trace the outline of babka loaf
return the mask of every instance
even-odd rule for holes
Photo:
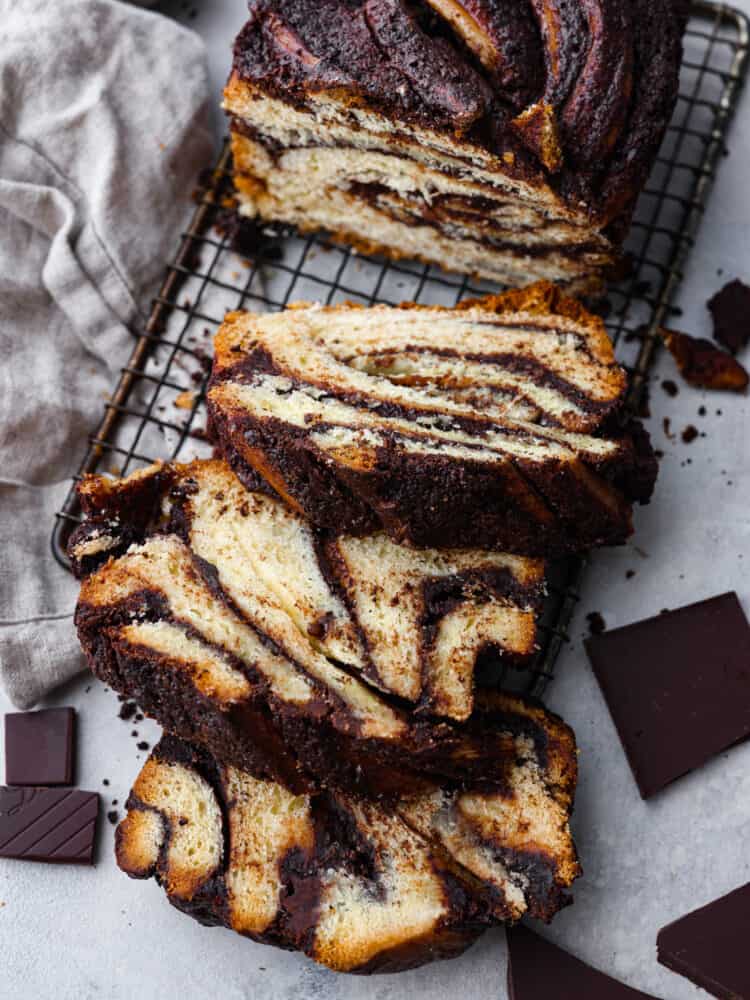
[[[303,304],[276,314],[229,313],[216,338],[214,367],[208,394],[209,413],[223,453],[243,481],[252,483],[259,472],[286,501],[320,527],[360,535],[384,529],[395,541],[436,548],[469,546],[546,556],[624,541],[631,532],[631,501],[648,501],[656,475],[656,460],[641,424],[619,425],[627,382],[602,322],[546,282],[528,289],[464,303],[454,309],[408,305],[397,307],[320,306]]]
[[[594,289],[616,260],[635,202],[654,161],[676,100],[684,16],[681,0],[249,0],[250,18],[235,42],[233,68],[223,99],[230,118],[239,210],[245,215],[291,223],[303,230],[323,229],[366,250],[414,258],[514,286],[545,278],[579,291]]]
[[[392,972],[461,953],[489,923],[516,920],[526,913],[548,920],[570,900],[566,891],[580,871],[568,825],[576,781],[575,743],[571,732],[559,719],[518,699],[498,695],[494,697],[495,722],[516,744],[516,759],[503,791],[466,793],[437,787],[388,807],[340,791],[295,793],[282,785],[215,761],[208,753],[172,737],[163,737],[136,781],[116,838],[117,861],[125,872],[135,878],[156,877],[174,905],[206,924],[224,925],[257,941],[300,950],[334,970],[354,972]]]
[[[273,494],[246,490],[223,461],[199,461],[186,465],[156,465],[121,481],[89,476],[79,487],[87,519],[70,540],[71,559],[83,581],[75,618],[79,635],[93,671],[176,734],[209,747],[219,759],[304,789],[319,781],[375,795],[421,783],[430,774],[455,782],[503,783],[508,764],[508,743],[486,732],[479,717],[460,727],[434,717],[467,720],[475,703],[474,669],[481,654],[493,652],[520,666],[534,653],[544,567],[539,561],[479,551],[412,551],[393,544],[385,535],[324,540]],[[258,744],[264,752],[261,764],[255,759]]]

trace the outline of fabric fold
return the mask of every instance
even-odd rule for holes
[[[180,229],[191,211],[190,196],[199,170],[212,160],[212,138],[208,122],[209,88],[204,46],[197,35],[163,16],[105,0],[73,0],[55,6],[41,0],[0,0],[0,347],[7,362],[0,368],[0,544],[5,557],[0,573],[0,677],[13,703],[26,709],[84,666],[71,625],[76,589],[71,576],[55,561],[50,542],[55,517],[120,368],[124,365],[167,260],[172,256]]]

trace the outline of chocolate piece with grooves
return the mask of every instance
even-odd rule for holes
[[[97,793],[53,788],[16,788],[0,786],[0,858],[56,863],[92,864],[99,799]]]

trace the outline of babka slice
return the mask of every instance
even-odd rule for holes
[[[518,754],[506,788],[500,793],[433,790],[390,808],[343,792],[297,792],[229,765],[222,765],[204,751],[167,735],[161,740],[136,781],[116,837],[117,864],[132,878],[156,877],[174,905],[206,924],[224,925],[257,941],[300,950],[336,971],[392,972],[461,953],[488,925],[499,920],[514,922],[526,912],[548,920],[569,901],[566,890],[580,872],[568,824],[576,781],[575,743],[570,730],[555,717],[520,700],[498,695],[495,721],[516,742]]]
[[[252,483],[258,471],[289,503],[320,527],[359,535],[383,529],[396,541],[437,548],[471,546],[544,556],[624,541],[631,532],[631,501],[648,501],[654,484],[657,463],[641,425],[618,426],[627,383],[602,322],[547,283],[529,289],[464,303],[453,309],[426,306],[374,307],[300,305],[276,314],[229,313],[216,338],[214,368],[208,395],[209,412],[225,456],[241,478]]]
[[[503,782],[509,746],[487,734],[476,720],[461,728],[434,718],[468,719],[474,703],[474,672],[479,656],[493,650],[513,663],[524,663],[534,652],[543,567],[538,561],[472,550],[438,552],[404,550],[383,535],[325,541],[273,494],[246,490],[223,461],[199,461],[186,465],[156,465],[121,481],[89,476],[79,488],[87,518],[69,543],[74,566],[83,577],[75,625],[93,671],[178,735],[206,745],[221,759],[256,771],[255,750],[259,742],[276,768],[270,776],[307,787],[311,778],[377,793],[421,782],[423,773],[459,781]],[[305,769],[300,773],[287,748],[295,747]]]
[[[681,0],[249,0],[250,18],[235,42],[233,68],[223,97],[230,118],[238,202],[243,215],[291,223],[303,230],[323,229],[366,250],[414,258],[514,286],[545,278],[579,291],[595,288],[617,259],[635,202],[653,163],[676,101],[684,19]]]

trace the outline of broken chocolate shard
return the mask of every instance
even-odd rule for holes
[[[657,939],[658,960],[663,965],[715,996],[727,1000],[750,997],[750,964],[747,958],[748,929],[750,925],[750,882],[742,887],[673,922],[660,930]]]
[[[584,997],[599,1000],[656,1000],[651,996],[611,978],[523,927],[519,926],[508,932],[508,987],[510,1000],[546,1000],[553,997],[557,1000],[580,1000]]]
[[[735,593],[725,594],[589,638],[585,646],[643,798],[649,798],[671,782],[697,768],[713,756],[750,736],[750,627]]]
[[[5,716],[5,741],[6,781],[8,785],[20,786],[29,785],[71,785],[73,781],[74,737],[75,714],[73,708],[59,708],[33,712],[11,713]]]
[[[0,858],[56,863],[92,864],[99,799],[96,793],[56,788],[4,787],[0,788]]]
[[[664,342],[672,355],[683,378],[694,387],[740,392],[747,388],[749,378],[746,370],[735,358],[718,348],[708,340],[693,337],[680,332],[663,329],[661,333]]]
[[[712,315],[714,338],[734,354],[746,346],[750,340],[750,287],[737,278],[727,284],[708,301],[707,306]]]

